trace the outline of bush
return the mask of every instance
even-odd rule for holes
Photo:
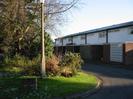
[[[24,74],[29,75],[37,75],[35,76],[40,75],[41,75],[41,71],[39,70],[41,70],[40,66],[41,68],[40,62],[41,64],[41,55],[39,53],[39,55],[31,60],[28,60],[28,63],[26,67],[24,67]]]
[[[41,63],[40,65],[41,61],[41,55],[37,55],[39,56],[32,59],[30,59],[21,55],[17,54],[12,58],[10,58],[6,56],[4,60],[4,64],[9,67],[12,68],[19,69],[20,72],[18,72],[19,74],[24,75],[32,76],[33,75],[41,75]],[[51,58],[47,58],[46,61],[46,71],[47,75],[53,76],[61,74],[60,73],[60,67],[58,66],[59,62],[59,58],[53,55]],[[17,72],[12,70],[13,74],[14,73]]]
[[[58,65],[59,63],[59,58],[53,55],[52,57],[46,60],[46,71],[47,75],[56,76],[54,75],[59,75],[60,71],[60,69]]]
[[[4,59],[4,55],[0,53],[0,63],[2,63]]]
[[[71,75],[75,75],[81,68],[81,64],[82,66],[83,61],[80,56],[80,54],[76,53],[69,52],[67,53],[63,56],[61,61],[60,64],[60,65],[62,69],[61,74],[63,75],[67,75],[65,76],[69,75],[67,76]]]
[[[77,74],[77,73],[81,68],[81,64],[82,66],[83,61],[80,56],[81,55],[77,53],[73,53],[69,52],[64,55],[65,56],[60,57],[60,58],[54,55],[50,58],[47,58],[46,61],[46,72],[49,77],[49,75],[52,76],[61,75],[66,77],[70,77],[76,74]],[[19,74],[32,76],[33,75],[37,75],[37,76],[41,74],[40,69],[41,71],[41,63],[40,65],[41,61],[41,57],[40,56],[42,55],[37,55],[39,56],[32,59],[30,59],[26,57],[22,56],[18,54],[16,54],[13,58],[5,57],[4,64],[10,67],[14,68],[15,72],[16,71],[16,69]]]
[[[32,64],[30,61],[29,63],[29,59],[25,57],[18,54],[17,54],[12,58],[11,58],[7,56],[5,57],[4,62],[6,64],[9,66],[22,67],[27,66],[28,64],[28,66]]]
[[[26,57],[22,56],[18,54],[16,54],[13,58],[9,58],[7,55],[4,60],[4,64],[9,67],[12,67],[13,69],[13,67],[21,69],[20,72],[21,70],[20,74],[21,73],[24,75],[39,75],[40,73],[40,61],[41,63],[40,59],[40,55],[39,54],[36,58],[30,59]]]

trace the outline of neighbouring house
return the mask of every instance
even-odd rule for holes
[[[133,21],[129,22],[128,22],[120,24],[114,25],[96,29],[91,30],[73,34],[72,35],[68,35],[60,38],[55,39],[55,52],[58,53],[65,53],[66,51],[70,51],[80,53],[82,58],[87,61],[90,60],[98,61],[102,61],[108,63],[113,62],[125,64],[133,64]]]

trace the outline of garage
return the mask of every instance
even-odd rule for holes
[[[123,62],[123,44],[111,44],[110,47],[110,61],[115,62],[121,62],[119,63]]]
[[[83,60],[87,62],[91,60],[92,60],[92,59],[91,46],[80,46],[80,54]]]

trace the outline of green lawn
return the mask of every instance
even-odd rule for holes
[[[38,90],[36,91],[25,89],[23,89],[22,85],[22,81],[23,79],[27,79],[27,77],[13,78],[0,78],[0,99],[15,99],[15,97],[24,97],[20,99],[43,99],[45,98],[46,99],[50,97],[60,96],[62,97],[68,95],[85,91],[91,89],[95,88],[97,81],[95,77],[89,74],[88,74],[81,72],[76,75],[76,76],[68,78],[62,77],[51,77],[44,79],[42,79],[38,78]],[[46,96],[47,96],[49,97],[46,98]]]

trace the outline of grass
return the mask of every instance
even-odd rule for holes
[[[22,84],[23,79],[31,78],[31,77],[27,77],[11,78],[0,78],[0,99],[14,99],[19,96],[23,98],[20,99],[49,99],[51,97],[61,97],[72,94],[77,93],[78,93],[89,90],[94,89],[97,83],[97,82],[96,78],[93,76],[92,75],[81,72],[76,75],[76,76],[68,78],[58,76],[56,77],[51,77],[44,79],[42,79],[38,78],[38,90],[36,91],[25,89],[23,89]]]

